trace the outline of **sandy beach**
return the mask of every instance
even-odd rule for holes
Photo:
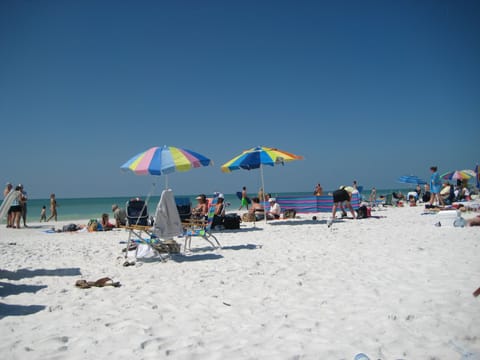
[[[224,248],[217,250],[208,249],[206,242],[194,239],[194,250],[189,254],[174,255],[166,263],[157,260],[139,261],[125,268],[122,250],[128,237],[126,230],[103,232],[45,233],[53,225],[60,229],[64,223],[31,223],[29,228],[15,229],[0,228],[1,261],[0,276],[0,353],[2,359],[159,359],[353,359],[356,353],[365,353],[372,359],[462,359],[462,351],[480,354],[480,298],[471,295],[480,285],[480,227],[459,228],[434,225],[437,215],[423,215],[424,207],[387,208],[373,212],[374,217],[358,220],[337,220],[330,229],[326,224],[329,214],[306,214],[294,219],[242,224],[240,229],[214,232]],[[74,286],[78,279],[93,281],[107,276],[122,285],[82,289]],[[466,218],[476,215],[468,212]]]

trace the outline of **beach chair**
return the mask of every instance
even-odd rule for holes
[[[184,232],[183,236],[185,237],[184,246],[184,251],[191,251],[191,242],[193,237],[197,237],[202,239],[206,241],[214,248],[221,248],[220,244],[216,237],[211,233],[212,224],[214,219],[215,207],[217,203],[218,197],[216,193],[210,202],[208,214],[206,219],[194,219],[192,218],[187,221],[182,222],[184,228]]]
[[[384,200],[383,206],[393,206],[393,195],[391,194],[387,194],[385,197],[385,202]]]
[[[183,197],[175,196],[175,201],[176,205],[181,221],[185,221],[191,217],[192,215],[192,205],[189,197],[181,196]]]
[[[147,204],[142,199],[137,198],[129,200],[126,204],[127,224],[129,225],[148,226],[148,215]]]
[[[128,257],[128,252],[132,245],[136,245],[135,250],[135,259],[139,254],[139,249],[143,247],[148,247],[154,254],[159,256],[161,260],[165,260],[164,254],[176,253],[180,252],[180,246],[173,238],[182,234],[183,230],[182,223],[176,205],[172,190],[164,190],[157,206],[154,218],[153,226],[132,224],[124,227],[130,232],[125,251],[125,257]]]

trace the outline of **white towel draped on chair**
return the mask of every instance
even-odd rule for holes
[[[154,219],[153,234],[162,239],[171,239],[182,234],[183,233],[183,229],[181,221],[175,201],[173,193],[171,189],[163,191],[159,202],[157,206]]]

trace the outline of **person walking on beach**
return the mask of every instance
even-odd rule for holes
[[[245,186],[242,188],[241,199],[241,206],[239,207],[239,211],[240,210],[245,206],[248,211],[248,199],[247,190]]]
[[[50,210],[51,214],[49,218],[45,221],[49,222],[52,218],[56,221],[57,221],[57,204],[56,200],[55,195],[53,192],[50,196]]]
[[[332,214],[331,218],[327,223],[329,228],[332,224],[334,219],[335,219],[337,207],[340,207],[343,216],[347,216],[343,204],[345,202],[351,213],[354,220],[356,217],[355,212],[351,204],[351,197],[354,190],[352,187],[341,186],[340,189],[333,192],[333,201]]]
[[[374,186],[371,191],[369,199],[370,205],[372,207],[376,206],[376,202],[377,198],[376,188]]]
[[[430,206],[432,206],[435,201],[436,200],[439,205],[444,205],[444,203],[443,199],[440,195],[440,192],[442,188],[442,183],[439,175],[437,170],[438,170],[437,166],[432,166],[431,165],[430,170],[432,172],[430,180],[430,190],[431,194],[430,201]]]

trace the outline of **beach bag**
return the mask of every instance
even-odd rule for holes
[[[244,222],[253,222],[257,219],[255,219],[255,215],[252,213],[247,213],[249,212],[242,214],[241,220]]]
[[[225,229],[239,229],[241,220],[240,216],[236,214],[226,214],[224,218],[224,220],[223,224]]]
[[[87,226],[89,232],[93,232],[97,231],[99,226],[98,221],[97,219],[90,219]]]
[[[76,224],[70,223],[72,224],[65,225],[62,227],[62,231],[64,232],[68,232],[77,231],[78,229]]]
[[[357,211],[357,218],[359,219],[363,219],[368,217],[368,210],[366,206],[364,205],[363,205],[359,207]]]
[[[286,209],[284,212],[284,217],[285,219],[290,218],[295,218],[296,216],[296,210],[294,209]]]

